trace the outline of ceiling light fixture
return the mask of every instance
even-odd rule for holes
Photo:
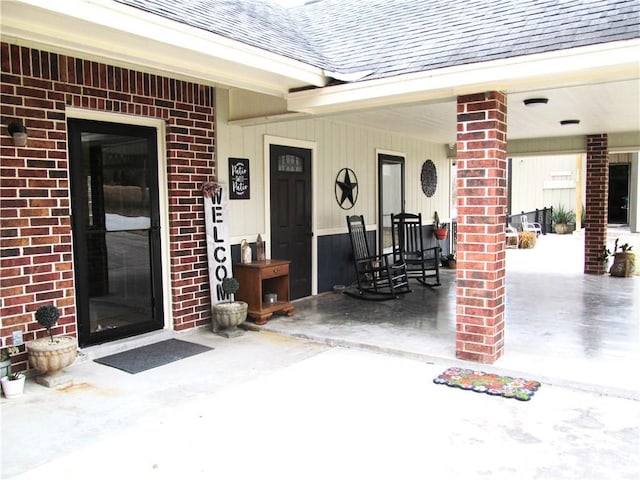
[[[569,126],[574,125],[578,125],[580,122],[580,120],[576,119],[569,119],[565,120],[561,120],[560,123],[560,124],[564,126],[569,125]]]
[[[548,99],[543,97],[539,97],[537,98],[531,98],[525,99],[523,103],[524,103],[525,106],[534,106],[545,105],[548,103]]]

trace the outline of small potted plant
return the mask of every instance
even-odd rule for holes
[[[618,277],[628,277],[637,273],[637,269],[635,253],[631,251],[633,247],[627,243],[619,245],[619,239],[615,240],[613,253],[614,259],[613,264],[610,270],[610,275]]]
[[[570,229],[569,225],[575,223],[576,216],[573,210],[566,210],[563,205],[559,205],[553,209],[552,219],[554,224],[554,229],[557,234],[564,234],[568,233]]]
[[[437,240],[444,240],[447,236],[448,230],[445,223],[441,223],[439,217],[438,213],[436,210],[434,213],[434,224],[433,222],[434,230],[434,234]]]
[[[18,397],[23,394],[25,381],[26,378],[24,374],[20,372],[15,373],[9,373],[9,375],[0,378],[0,383],[5,397],[9,399]]]
[[[26,344],[30,366],[45,374],[36,377],[36,382],[48,387],[55,387],[71,383],[71,377],[62,370],[73,363],[77,355],[77,342],[75,337],[67,336],[53,336],[52,329],[59,320],[59,309],[54,305],[44,305],[37,310],[35,315],[36,321],[46,329],[49,337],[38,338]]]
[[[213,331],[224,337],[229,338],[241,335],[245,332],[236,328],[246,320],[248,308],[248,304],[243,301],[235,301],[234,296],[239,288],[239,283],[237,279],[230,277],[223,279],[222,288],[229,300],[213,305]]]
[[[447,264],[448,268],[452,269],[456,269],[457,267],[457,261],[455,252],[454,252],[447,254]]]
[[[612,260],[612,253],[610,249],[605,246],[604,246],[601,254],[599,258],[603,263],[605,272],[608,272],[611,266]]]

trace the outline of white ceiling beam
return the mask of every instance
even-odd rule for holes
[[[567,50],[453,67],[368,81],[364,81],[290,93],[287,97],[288,110],[316,114],[321,114],[410,103],[454,99],[459,95],[475,93],[491,90],[516,91],[565,85],[579,85],[610,78],[621,79],[638,78],[640,61],[640,40],[635,39]]]

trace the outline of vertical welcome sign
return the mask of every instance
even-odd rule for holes
[[[229,228],[227,220],[227,210],[228,194],[225,187],[220,183],[206,182],[202,188],[204,199],[208,268],[210,286],[211,304],[214,305],[229,298],[222,288],[222,283],[225,278],[232,277],[231,256],[229,237]]]

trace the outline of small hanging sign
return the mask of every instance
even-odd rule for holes
[[[229,181],[230,189],[229,191],[230,199],[250,199],[250,193],[249,162],[248,158],[230,158],[228,159],[229,163]]]

